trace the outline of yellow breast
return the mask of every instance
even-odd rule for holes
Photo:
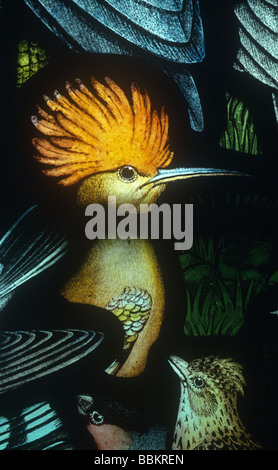
[[[145,292],[150,300],[150,307],[146,323],[139,333],[125,361],[116,372],[118,376],[127,377],[136,376],[144,370],[150,347],[158,337],[164,313],[164,287],[162,277],[153,247],[147,240],[99,240],[93,243],[84,262],[72,278],[64,286],[61,293],[68,301],[78,303],[95,305],[106,309],[113,299],[123,296],[123,292],[131,290]]]

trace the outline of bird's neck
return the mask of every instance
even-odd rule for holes
[[[193,450],[201,446],[202,448],[211,447],[220,448],[225,443],[226,446],[231,445],[244,448],[256,448],[257,444],[253,440],[250,434],[247,433],[243,424],[238,415],[236,399],[227,402],[227,407],[224,406],[219,413],[207,416],[201,416],[197,415],[195,410],[190,407],[187,392],[182,388],[182,392],[174,434],[172,450]],[[227,412],[223,411],[227,408]]]
[[[134,289],[140,292],[146,292],[151,300],[151,309],[147,323],[143,330],[139,335],[126,362],[118,375],[125,376],[136,376],[144,370],[149,348],[158,337],[164,313],[164,286],[157,258],[152,245],[148,240],[124,240],[120,239],[112,240],[107,239],[94,242],[89,248],[84,261],[65,284],[62,289],[61,294],[70,302],[93,305],[106,309],[111,300],[117,298],[124,293],[126,289]]]

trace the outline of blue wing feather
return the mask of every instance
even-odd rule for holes
[[[184,3],[184,0],[141,0],[141,3],[146,3],[154,6],[159,7],[164,10],[180,12],[182,8]]]
[[[139,0],[128,1],[124,0],[106,0],[107,7],[103,8],[104,12],[109,12],[109,5],[120,14],[119,19],[121,16],[131,21],[132,30],[135,30],[137,26],[159,38],[173,43],[178,42],[183,43],[187,42],[190,36],[192,19],[192,2],[187,2],[185,11],[179,13],[166,11],[159,7],[153,6]],[[96,5],[84,0],[74,0],[77,5],[93,16],[99,13],[98,12]],[[115,16],[104,16],[106,26],[110,27],[116,31],[118,23],[115,20]],[[126,37],[131,36],[130,31],[126,31],[124,34]],[[185,14],[189,21],[182,21]]]
[[[0,450],[59,450],[75,450],[70,442],[68,434],[65,430],[62,422],[56,412],[48,402],[40,402],[20,410],[13,416],[9,419],[4,416],[0,416]]]
[[[61,37],[70,37],[77,44],[87,52],[126,53],[128,48],[124,41],[137,46],[146,51],[159,57],[176,62],[185,63],[194,63],[202,61],[205,55],[204,46],[204,37],[198,0],[188,0],[180,11],[170,12],[161,8],[141,2],[108,1],[95,0],[91,2],[86,0],[64,1],[54,2],[50,0],[25,0],[26,4],[44,21],[53,32]],[[102,37],[106,38],[104,44],[101,43]],[[56,23],[62,28],[57,28]]]
[[[11,228],[5,234],[0,241],[0,302],[10,294],[19,286],[48,268],[54,264],[66,254],[68,244],[64,236],[59,233],[40,212],[37,206],[33,206],[21,215]]]
[[[97,0],[93,2],[86,0],[63,1],[41,0],[25,0],[26,3],[48,28],[71,48],[76,51],[82,50],[91,53],[145,56],[150,61],[154,55],[159,60],[165,60],[169,62],[168,70],[185,96],[189,107],[190,122],[193,129],[200,132],[204,129],[202,109],[197,89],[192,77],[186,69],[177,73],[170,70],[171,65],[177,63],[186,65],[203,61],[205,54],[204,33],[198,0],[132,0]]]

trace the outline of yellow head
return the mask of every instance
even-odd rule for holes
[[[121,88],[111,78],[105,78],[105,86],[91,77],[92,92],[78,79],[76,89],[66,82],[67,98],[56,91],[53,99],[44,97],[50,112],[46,112],[38,107],[40,118],[32,116],[32,122],[43,136],[35,137],[32,142],[38,153],[34,156],[44,167],[42,171],[46,175],[57,179],[58,184],[65,186],[78,185],[77,204],[83,206],[96,202],[105,205],[109,195],[117,197],[117,204],[130,203],[137,206],[141,203],[154,203],[165,188],[165,183],[194,176],[217,174],[227,174],[227,170],[219,170],[199,168],[184,168],[173,170],[163,169],[170,164],[173,158],[173,153],[170,148],[168,135],[169,119],[164,107],[158,112],[152,108],[150,98],[146,91],[141,92],[137,84],[131,83],[131,103]]]
[[[37,128],[45,137],[33,138],[33,144],[39,153],[35,157],[39,162],[47,166],[43,171],[46,175],[59,178],[58,183],[64,186],[69,186],[79,182],[88,177],[98,175],[97,182],[85,183],[85,188],[81,195],[90,187],[94,191],[99,184],[106,195],[117,195],[136,187],[140,192],[139,187],[148,179],[156,174],[157,168],[167,166],[173,158],[173,154],[170,150],[168,142],[168,129],[169,125],[168,116],[163,107],[159,116],[156,110],[152,110],[150,99],[146,90],[142,94],[137,84],[131,83],[131,104],[122,89],[109,78],[105,78],[106,87],[92,77],[91,81],[95,94],[90,91],[81,81],[77,80],[78,87],[74,89],[70,84],[66,83],[68,97],[63,96],[57,92],[54,93],[54,101],[45,96],[46,103],[52,113],[47,113],[38,107],[41,119],[31,118]],[[108,172],[109,179],[103,176]],[[92,202],[92,193],[88,202]]]

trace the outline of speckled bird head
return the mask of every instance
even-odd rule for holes
[[[253,445],[251,438],[247,433],[238,415],[237,404],[237,393],[244,394],[245,383],[242,366],[230,359],[223,359],[211,356],[194,360],[189,363],[178,357],[172,355],[168,361],[180,379],[181,389],[180,404],[174,438],[174,448],[180,449],[209,448],[236,448]]]
[[[181,381],[187,392],[188,402],[191,411],[199,417],[206,416],[214,416],[224,407],[226,402],[234,402],[238,392],[243,395],[245,382],[243,375],[242,367],[237,363],[229,359],[222,359],[211,356],[203,359],[197,359],[188,364],[188,363],[179,358],[172,356],[170,362],[173,368],[177,373]]]

